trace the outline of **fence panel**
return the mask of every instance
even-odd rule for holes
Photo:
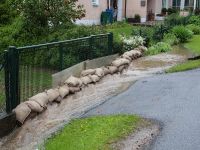
[[[37,93],[42,92],[46,89],[51,88],[52,84],[52,74],[69,67],[73,65],[86,60],[104,56],[112,54],[112,50],[113,36],[111,32],[107,34],[95,35],[93,36],[71,40],[50,43],[17,48],[13,47],[10,47],[7,54],[7,63],[6,67],[8,71],[7,70],[6,76],[8,77],[6,83],[8,85],[6,89],[7,107],[7,112],[9,112],[18,105],[20,101],[25,101],[29,98]]]

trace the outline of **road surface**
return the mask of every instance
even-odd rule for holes
[[[190,71],[178,73],[163,75],[159,75],[152,77],[143,79],[138,81],[125,92],[109,100],[103,104],[92,110],[87,113],[86,116],[94,115],[109,114],[137,114],[147,118],[157,119],[163,123],[163,129],[160,135],[157,139],[155,143],[152,147],[152,149],[157,150],[200,150],[200,69]]]

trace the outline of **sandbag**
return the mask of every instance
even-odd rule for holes
[[[102,67],[103,71],[104,71],[104,75],[106,75],[110,74],[110,70],[108,68],[104,67]]]
[[[142,53],[138,50],[133,50],[133,55],[136,59],[137,58],[142,56]]]
[[[14,111],[16,115],[16,120],[18,121],[22,124],[23,124],[25,120],[29,115],[31,113],[31,109],[29,108],[27,104],[23,103],[19,104],[14,110]]]
[[[89,76],[85,76],[80,78],[82,82],[84,85],[88,85],[88,84],[92,83],[92,81],[90,77]]]
[[[79,87],[69,87],[69,90],[71,94],[73,94],[80,91],[82,89]]]
[[[143,46],[139,46],[138,48],[141,53],[143,53],[147,51],[148,51],[147,47]]]
[[[95,74],[95,69],[87,69],[89,70],[85,70],[81,72],[81,75],[82,77]]]
[[[46,106],[49,100],[49,98],[46,92],[42,92],[44,93],[40,93],[28,99],[31,101],[36,101],[41,107],[46,108]]]
[[[61,102],[63,98],[60,96],[54,101],[60,103]]]
[[[113,74],[117,72],[118,70],[119,69],[115,66],[110,66],[106,67],[108,68],[111,74]]]
[[[99,81],[100,79],[100,77],[96,75],[92,75],[88,76],[90,77],[93,83],[95,83]]]
[[[99,78],[100,76],[100,78],[104,76],[104,72],[102,68],[98,68],[96,70],[95,68],[95,73]]]
[[[126,59],[128,59],[131,63],[132,59],[130,56],[129,56],[125,54],[124,54],[120,57]]]
[[[117,59],[114,61],[112,63],[113,66],[119,67],[123,65],[129,64],[130,62],[128,59],[120,58],[118,59]]]
[[[38,112],[38,113],[42,112],[44,108],[40,106],[37,102],[33,101],[26,101],[25,103],[31,110],[31,112]]]
[[[65,82],[65,84],[66,84],[70,86],[76,87],[79,86],[79,88],[82,84],[82,81],[80,79],[73,76],[69,77]]]
[[[118,70],[121,74],[124,69],[125,69],[125,65],[123,65],[119,67]]]
[[[69,94],[69,87],[67,85],[63,85],[65,86],[62,86],[58,88],[59,94],[62,99]]]
[[[132,55],[131,51],[128,51],[123,54],[124,55],[125,55],[131,58],[132,58],[133,54]]]
[[[51,90],[47,90],[46,92],[49,98],[49,102],[53,102],[55,100],[59,97],[59,93],[58,89],[49,89]]]

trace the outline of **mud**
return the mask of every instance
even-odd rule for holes
[[[150,148],[149,144],[150,145],[152,145],[157,137],[159,135],[162,128],[162,126],[157,121],[145,120],[144,119],[143,123],[135,132],[121,140],[116,143],[112,144],[112,149],[117,150],[146,150]]]
[[[127,90],[134,82],[141,78],[158,74],[164,72],[164,70],[178,63],[182,62],[186,60],[188,55],[185,51],[178,47],[173,51],[171,53],[161,54],[154,56],[150,56],[141,58],[132,62],[132,63],[126,71],[121,74],[112,75],[114,76],[109,75],[105,77],[98,83],[94,85],[90,85],[74,95],[69,96],[65,99],[59,104],[55,104],[48,106],[48,109],[43,113],[31,119],[27,120],[23,126],[17,129],[12,133],[4,138],[0,139],[0,150],[14,150],[18,149],[27,150],[35,149],[44,142],[44,140],[60,129],[65,125],[72,119],[80,117],[86,112],[91,109],[101,104],[110,98],[122,92]]]

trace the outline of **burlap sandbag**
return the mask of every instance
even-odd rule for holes
[[[108,68],[104,67],[102,67],[102,68],[104,72],[105,77],[106,75],[110,74],[110,70]]]
[[[29,115],[31,113],[31,109],[29,108],[27,104],[23,103],[19,104],[14,110],[14,111],[16,115],[16,120],[18,121],[22,124],[23,124],[25,120]]]
[[[120,58],[115,60],[112,62],[113,67],[114,66],[119,67],[123,65],[129,64],[130,62],[128,59]]]
[[[143,53],[147,51],[148,50],[147,47],[143,46],[139,46],[138,48],[141,53]]]
[[[80,91],[82,89],[79,87],[69,87],[69,90],[71,94],[73,94]]]
[[[39,113],[43,111],[44,109],[44,108],[40,106],[37,102],[33,101],[27,101],[24,103],[28,105],[27,106],[31,109],[31,112],[38,112]]]
[[[95,83],[99,81],[100,79],[100,77],[96,75],[92,75],[88,76],[90,77],[93,83]]]
[[[40,104],[41,107],[46,108],[47,106],[47,104],[49,100],[49,98],[46,92],[42,92],[44,93],[40,93],[28,99],[31,101],[35,101],[39,104]]]
[[[101,78],[104,76],[104,72],[102,68],[96,68],[95,71],[95,75],[96,75]]]
[[[88,85],[88,84],[92,83],[92,81],[90,77],[89,76],[85,76],[80,78],[82,82],[84,85]]]
[[[125,55],[131,58],[132,58],[133,53],[132,55],[131,51],[128,51],[123,54],[124,55]]]
[[[124,54],[120,57],[126,59],[128,59],[131,63],[132,59],[130,56],[129,56],[125,54]]]
[[[49,98],[49,102],[53,102],[55,100],[59,97],[59,93],[58,89],[49,89],[51,90],[47,90],[46,92]]]
[[[118,68],[115,66],[109,66],[106,68],[108,68],[111,74],[113,74],[118,72]]]
[[[121,74],[125,68],[125,65],[123,65],[119,67],[118,70]]]
[[[69,94],[69,87],[67,85],[63,85],[65,86],[62,86],[58,88],[59,94],[62,99]]]
[[[133,57],[136,58],[143,56],[142,55],[142,53],[138,50],[134,49],[136,50],[133,50]]]
[[[60,96],[54,101],[60,103],[61,102],[63,98]]]
[[[82,81],[80,79],[73,76],[71,76],[65,81],[65,85],[66,84],[69,86],[77,87],[78,85],[80,87],[82,85]]]
[[[95,74],[95,69],[87,69],[89,70],[85,70],[81,72],[81,75],[82,77]]]

